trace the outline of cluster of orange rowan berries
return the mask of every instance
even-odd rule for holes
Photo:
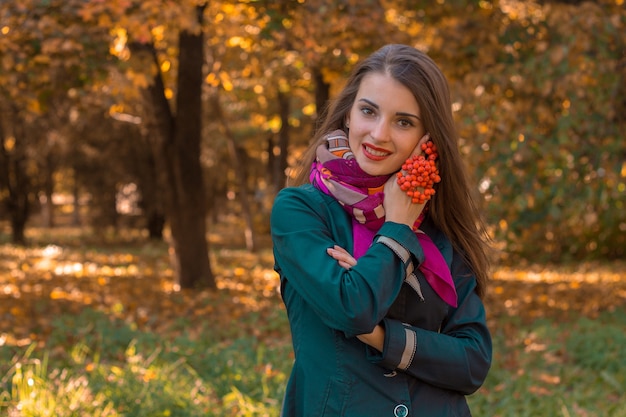
[[[438,155],[436,147],[432,141],[428,141],[420,146],[424,154],[416,155],[406,160],[405,164],[402,165],[402,170],[397,173],[397,181],[401,189],[412,199],[412,203],[419,204],[423,204],[431,198],[435,193],[434,185],[441,181],[436,163]]]

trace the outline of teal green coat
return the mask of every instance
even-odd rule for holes
[[[492,347],[490,334],[486,325],[484,305],[476,292],[476,280],[460,254],[454,251],[448,239],[427,220],[422,227],[441,251],[451,270],[458,296],[458,308],[450,307],[433,291],[420,272],[416,272],[419,285],[409,285],[407,272],[423,261],[423,251],[414,233],[405,225],[387,222],[382,226],[366,254],[359,258],[356,267],[346,270],[326,253],[327,248],[338,245],[352,252],[353,243],[351,219],[336,200],[309,185],[283,189],[276,198],[271,215],[271,226],[276,269],[281,279],[281,291],[290,322],[295,360],[287,388],[282,411],[283,417],[300,417],[471,416],[465,396],[477,390],[484,381],[491,363]],[[371,332],[378,323],[386,328],[383,353],[369,347],[357,339],[357,335]]]

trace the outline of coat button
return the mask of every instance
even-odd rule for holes
[[[407,406],[403,404],[398,404],[394,409],[394,416],[397,417],[404,417],[408,416],[409,412]]]

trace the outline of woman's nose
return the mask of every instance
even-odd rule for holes
[[[372,130],[371,134],[372,138],[379,142],[384,142],[390,140],[390,129],[388,123],[383,119],[385,118],[380,118],[376,123]]]

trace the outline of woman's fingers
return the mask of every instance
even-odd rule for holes
[[[343,261],[338,261],[338,264],[345,269],[349,269],[353,267],[354,265],[348,263]]]
[[[411,228],[418,217],[419,217],[426,203],[420,204],[413,203],[411,198],[407,196],[406,192],[401,189],[397,182],[397,178],[393,175],[387,182],[384,187],[384,198],[383,205],[385,212],[385,218],[386,220],[408,225]]]
[[[415,156],[419,155],[423,153],[421,146],[426,143],[430,140],[430,134],[426,133],[419,141],[416,147],[415,147],[411,156]]]
[[[356,265],[357,262],[355,258],[351,255],[343,248],[337,245],[333,245],[335,247],[327,249],[327,254],[334,259],[338,261],[339,265],[346,269],[348,269]]]

